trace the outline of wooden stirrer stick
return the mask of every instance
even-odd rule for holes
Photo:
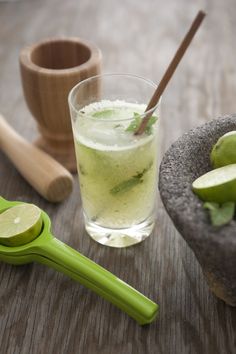
[[[202,22],[206,14],[202,11],[199,11],[192,24],[190,28],[185,36],[176,53],[169,65],[158,86],[150,100],[145,111],[146,112],[152,109],[158,102],[166,87],[168,83],[175,71],[184,54],[191,42],[194,36]],[[142,121],[140,125],[134,134],[138,135],[142,134],[145,130],[147,124],[150,117],[153,113],[152,111],[145,116]]]

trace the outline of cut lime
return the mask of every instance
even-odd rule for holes
[[[218,203],[222,203],[230,201],[236,202],[236,164],[233,164],[215,169],[203,175],[195,180],[192,185],[193,190],[201,199],[205,201],[209,201]]]
[[[36,206],[32,204],[21,204],[8,209],[0,214],[0,243],[9,246],[17,246],[25,244],[31,241],[36,238],[39,234],[41,230],[42,226],[42,213],[40,209]]]
[[[211,162],[213,167],[216,168],[236,163],[236,131],[232,131],[227,133],[218,139],[217,143],[214,146],[211,153]]]

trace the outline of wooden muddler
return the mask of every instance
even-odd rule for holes
[[[25,179],[31,184],[34,189],[46,199],[52,202],[59,202],[66,198],[72,192],[73,180],[71,174],[61,165],[50,156],[32,144],[28,142],[15,131],[8,124],[0,113],[0,147],[3,151],[13,163]]]

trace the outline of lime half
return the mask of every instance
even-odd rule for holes
[[[195,180],[192,185],[193,190],[202,200],[206,201],[210,201],[214,202],[221,203],[232,201],[236,202],[236,164],[233,164],[215,169],[203,175]]]
[[[39,234],[41,230],[42,226],[42,211],[36,206],[32,204],[21,204],[8,209],[0,214],[0,243],[9,246],[17,246],[25,244],[31,241],[36,238]]]
[[[212,150],[210,155],[212,166],[215,168],[221,167],[230,164],[235,164],[236,162],[236,131],[232,131],[225,134],[221,137],[219,138],[217,142],[214,146]]]

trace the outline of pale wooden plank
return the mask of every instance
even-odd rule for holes
[[[157,217],[158,221],[153,237],[141,244],[125,250],[115,250],[97,246],[83,231],[78,185],[76,178],[74,193],[68,200],[57,206],[47,203],[27,185],[4,155],[0,152],[0,193],[10,199],[20,199],[35,203],[48,212],[52,219],[54,232],[61,239],[110,270],[161,304],[160,315],[156,322],[145,328],[140,327],[118,310],[78,284],[55,272],[37,264],[18,267],[0,264],[0,352],[4,354],[47,353],[65,354],[78,353],[138,353],[234,353],[236,345],[236,311],[215,298],[210,292],[195,258],[180,236],[175,230],[160,203]],[[55,35],[77,35],[93,41],[102,49],[104,57],[104,70],[130,72],[158,81],[199,6],[184,0],[174,2],[170,0],[164,2],[151,0],[144,1],[126,0],[122,2],[101,0],[97,2],[47,0],[43,1],[23,1],[15,3],[0,3],[0,96],[1,110],[20,133],[30,140],[36,137],[36,128],[23,100],[17,60],[18,52],[22,46],[42,38]],[[217,0],[204,2],[208,16],[170,84],[163,99],[162,122],[162,152],[185,131],[222,114],[235,112],[236,80],[234,35],[236,28],[235,4],[233,0],[222,1]]]

